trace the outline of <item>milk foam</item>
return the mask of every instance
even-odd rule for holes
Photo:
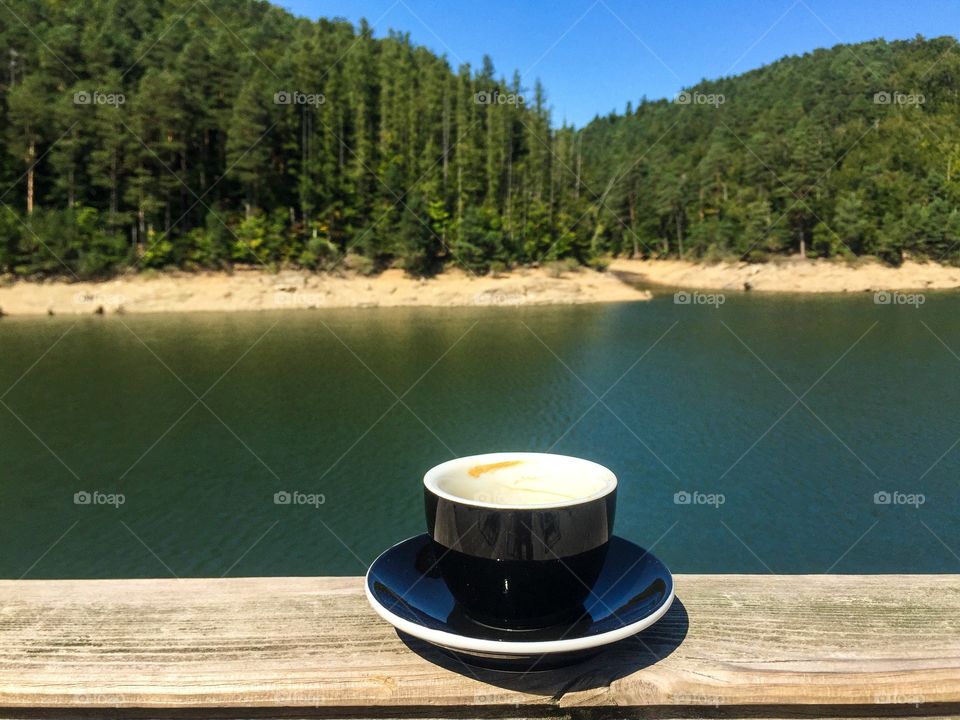
[[[479,461],[452,468],[437,480],[438,487],[447,493],[471,501],[517,506],[563,504],[597,495],[612,483],[611,475],[601,467],[587,462],[550,456],[542,458],[505,458],[486,463]]]

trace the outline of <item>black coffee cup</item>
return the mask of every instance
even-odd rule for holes
[[[461,611],[475,622],[496,627],[523,630],[574,622],[584,614],[583,603],[589,596],[603,566],[612,533],[615,513],[617,478],[609,469],[590,461],[563,455],[503,452],[461,458],[433,467],[424,477],[425,506],[428,531],[434,542],[437,565]]]

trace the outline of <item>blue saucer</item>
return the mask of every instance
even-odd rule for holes
[[[488,667],[523,670],[552,668],[572,663],[597,653],[610,644],[635,634],[652,625],[666,613],[674,598],[673,577],[662,562],[642,548],[619,537],[612,538],[603,568],[591,595],[584,604],[578,621],[531,630],[516,630],[486,625],[471,619],[455,601],[437,568],[433,542],[428,534],[422,534],[399,543],[382,553],[368,569],[365,583],[368,600],[378,615],[402,632],[433,644],[466,661]]]

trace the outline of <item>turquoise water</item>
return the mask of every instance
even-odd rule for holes
[[[425,469],[452,456],[504,449],[547,450],[588,457],[611,467],[621,479],[617,532],[653,549],[677,572],[960,572],[960,414],[960,296],[929,294],[921,307],[873,304],[873,296],[771,297],[730,295],[722,306],[676,305],[668,294],[647,303],[538,308],[397,309],[0,320],[0,577],[104,577],[359,574],[382,549],[424,529],[420,481]],[[276,492],[296,493],[291,504],[275,504]],[[77,492],[91,492],[91,504],[76,504]],[[890,504],[874,501],[886,491]]]

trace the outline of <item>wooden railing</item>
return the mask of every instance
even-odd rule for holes
[[[941,716],[960,714],[960,575],[809,576],[677,575],[677,602],[658,625],[577,666],[523,676],[468,667],[416,641],[405,641],[367,607],[360,578],[247,578],[237,579],[0,581],[0,717],[701,717],[802,717]]]

